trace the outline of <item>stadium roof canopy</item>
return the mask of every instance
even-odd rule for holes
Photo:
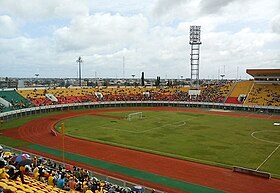
[[[246,73],[254,77],[280,77],[280,69],[248,69],[247,68]]]

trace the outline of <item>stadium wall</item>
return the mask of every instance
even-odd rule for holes
[[[168,107],[189,108],[205,108],[227,110],[235,110],[252,112],[271,113],[280,113],[280,107],[268,106],[256,106],[237,104],[210,103],[202,102],[197,102],[175,101],[113,101],[111,102],[95,102],[81,103],[65,104],[44,106],[27,108],[0,113],[0,122],[4,122],[23,117],[28,116],[45,113],[82,109],[110,108],[127,107]]]

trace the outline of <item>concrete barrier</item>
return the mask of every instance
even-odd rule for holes
[[[51,129],[51,133],[53,136],[57,136],[57,134],[55,130],[53,129]]]
[[[271,174],[267,172],[264,172],[251,169],[247,168],[240,167],[238,166],[234,166],[233,169],[234,172],[237,172],[250,175],[259,177],[269,179],[271,178]]]

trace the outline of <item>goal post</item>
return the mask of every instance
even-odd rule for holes
[[[134,119],[142,119],[143,115],[142,114],[144,113],[140,112],[134,112],[136,113],[132,113],[128,114],[127,118],[129,122],[130,121]]]

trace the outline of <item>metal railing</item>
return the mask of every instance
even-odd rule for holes
[[[34,115],[44,113],[71,110],[82,109],[82,108],[89,109],[104,108],[108,107],[112,108],[117,107],[172,107],[195,108],[208,108],[229,110],[233,110],[253,112],[260,112],[275,113],[280,114],[280,107],[270,106],[247,105],[239,104],[210,103],[206,102],[200,102],[178,101],[112,101],[110,102],[92,102],[80,103],[64,104],[44,106],[34,107],[21,109],[0,113],[0,121],[4,122],[7,121],[26,116]]]

